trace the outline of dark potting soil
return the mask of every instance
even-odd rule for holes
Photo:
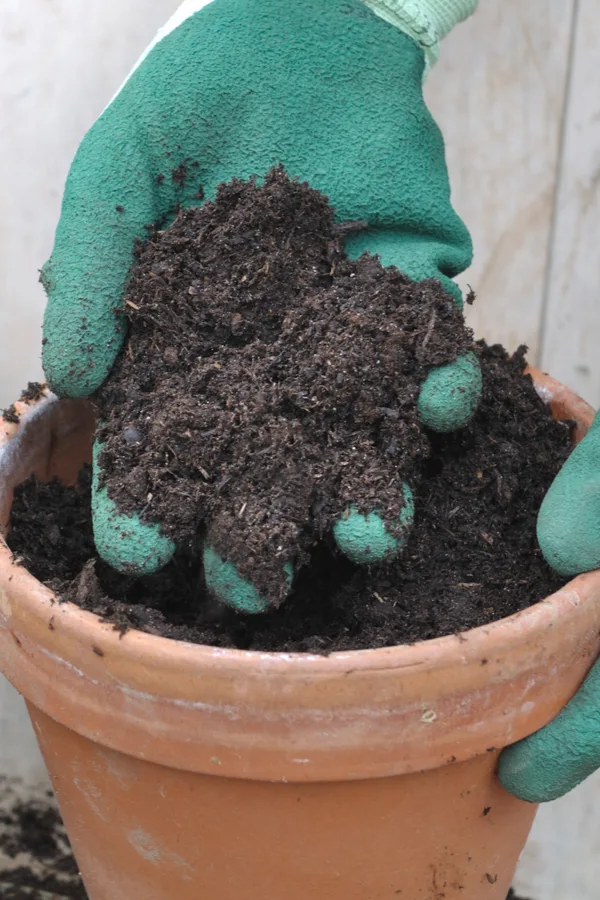
[[[484,384],[481,405],[470,425],[459,433],[447,435],[426,434],[432,450],[416,492],[416,523],[404,552],[392,565],[368,570],[351,564],[325,539],[314,548],[288,600],[280,608],[259,616],[241,616],[216,605],[205,593],[199,547],[184,548],[161,573],[139,579],[118,575],[96,557],[92,538],[89,470],[83,472],[76,488],[39,484],[33,479],[16,490],[8,544],[34,575],[51,586],[59,595],[111,621],[120,629],[134,628],[191,642],[258,650],[326,652],[401,644],[458,632],[510,615],[552,593],[565,581],[551,571],[541,556],[535,537],[536,512],[547,489],[570,450],[570,424],[554,421],[524,370],[523,350],[509,357],[502,348],[479,345]]]
[[[366,254],[355,262],[344,256],[343,235],[366,226],[364,222],[336,224],[326,197],[304,184],[289,180],[282,168],[269,172],[263,184],[235,180],[220,187],[214,202],[180,212],[172,226],[151,235],[138,249],[123,303],[129,323],[127,343],[98,397],[104,447],[100,460],[109,494],[125,512],[139,511],[145,520],[158,523],[182,547],[191,549],[200,530],[206,530],[210,545],[238,567],[276,607],[288,592],[284,566],[289,561],[298,570],[335,521],[353,505],[362,514],[377,508],[392,533],[400,531],[399,519],[404,503],[403,478],[415,489],[431,444],[417,414],[418,389],[432,367],[452,361],[474,343],[454,300],[434,279],[418,284]]]
[[[82,884],[60,815],[52,800],[52,793],[24,801],[16,795],[10,781],[0,778],[0,855],[11,862],[0,867],[0,898],[7,900],[87,900],[87,894]]]
[[[44,386],[38,382],[29,382],[26,389],[23,390],[19,399],[22,401],[32,402],[40,398],[44,391]],[[18,424],[20,420],[20,416],[14,404],[12,404],[2,412],[2,416],[6,422]]]

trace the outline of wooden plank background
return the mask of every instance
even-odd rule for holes
[[[541,319],[545,300],[545,286],[566,92],[573,4],[548,0],[530,0],[526,3],[483,0],[477,14],[451,34],[442,47],[441,60],[425,84],[428,103],[445,136],[454,202],[471,231],[475,250],[473,267],[459,280],[472,284],[479,299],[468,314],[477,335],[502,342],[510,349],[527,342],[533,361],[539,360]]]
[[[445,135],[455,204],[472,231],[475,247],[474,264],[461,281],[475,287],[479,299],[468,315],[476,333],[513,349],[522,342],[530,345],[530,359],[578,390],[588,401],[600,406],[600,254],[598,248],[600,229],[600,6],[596,0],[481,0],[478,14],[451,35],[443,46],[441,60],[428,79],[425,95]],[[44,302],[36,271],[49,253],[67,166],[85,128],[93,121],[156,29],[179,4],[177,0],[4,0],[0,5],[0,97],[3,137],[0,147],[0,168],[4,175],[0,217],[0,406],[8,405],[28,379],[39,376],[40,323]],[[531,900],[598,900],[600,879],[600,776],[568,797],[541,810],[520,868],[518,886]],[[21,772],[39,773],[39,760],[10,686],[0,684],[0,729],[4,746],[18,746]],[[5,752],[0,762],[10,769],[16,755]]]

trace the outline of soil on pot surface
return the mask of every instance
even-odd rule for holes
[[[39,399],[42,395],[44,391],[44,386],[38,382],[29,382],[26,388],[23,390],[19,399],[24,402],[33,402]],[[10,406],[3,411],[2,416],[6,422],[17,424],[20,422],[20,416],[14,403]]]
[[[366,227],[366,222],[336,223],[328,199],[304,183],[292,182],[281,168],[270,171],[263,183],[235,181],[220,186],[215,201],[180,212],[171,227],[154,233],[139,247],[123,302],[129,325],[126,344],[98,397],[101,426],[103,483],[120,508],[157,524],[184,549],[194,545],[199,529],[206,529],[211,546],[238,567],[275,606],[287,596],[286,562],[298,569],[307,562],[311,550],[351,506],[366,515],[376,508],[392,534],[401,532],[401,512],[405,504],[403,479],[415,489],[431,445],[416,411],[420,386],[432,367],[452,361],[474,345],[455,300],[434,280],[416,283],[367,254],[352,262],[343,251],[344,235]]]
[[[83,472],[76,487],[28,482],[16,490],[8,544],[34,575],[51,586],[62,597],[98,614],[122,629],[134,628],[192,642],[247,649],[324,652],[395,645],[457,632],[507,616],[549,595],[565,582],[545,564],[536,542],[535,523],[540,502],[570,450],[570,423],[554,421],[524,370],[523,350],[509,357],[502,348],[479,345],[484,387],[480,408],[468,427],[453,435],[426,434],[432,449],[415,493],[416,509],[415,525],[404,553],[390,566],[368,570],[351,564],[325,540],[314,549],[289,599],[282,607],[259,616],[240,616],[215,605],[205,593],[199,546],[183,549],[160,574],[139,579],[117,575],[96,557],[92,539],[89,470]]]
[[[53,800],[52,791],[36,792],[35,796],[28,796],[22,785],[0,776],[0,895],[3,900],[87,900],[87,895],[80,878],[77,865],[73,856],[60,815]]]

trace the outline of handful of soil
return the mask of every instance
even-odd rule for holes
[[[431,445],[416,411],[419,389],[432,367],[452,361],[474,343],[454,300],[433,280],[417,284],[367,254],[353,262],[343,252],[343,234],[366,223],[337,224],[326,198],[308,186],[290,180],[281,168],[270,171],[263,183],[235,181],[221,186],[214,202],[180,212],[171,228],[154,233],[139,247],[124,301],[130,328],[125,347],[97,399],[100,408],[103,482],[122,511],[139,513],[144,520],[157,523],[183,550],[193,548],[199,534],[207,533],[210,545],[239,568],[276,607],[288,593],[281,570],[288,561],[298,569],[318,542],[351,506],[364,514],[377,510],[394,535],[404,503],[403,481],[415,489]]]

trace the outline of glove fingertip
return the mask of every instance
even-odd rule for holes
[[[423,424],[439,433],[448,433],[466,426],[477,409],[482,390],[482,376],[478,357],[472,352],[468,352],[451,363],[432,369],[421,388],[418,401],[418,411]]]
[[[414,519],[414,498],[408,484],[403,484],[404,502],[398,521],[398,528],[394,534],[390,533],[388,526],[376,511],[363,515],[354,507],[350,507],[344,516],[336,521],[333,527],[333,536],[340,550],[352,561],[358,564],[367,565],[377,564],[394,559],[405,544]]]
[[[548,754],[546,729],[543,729],[535,734],[506,748],[499,758],[498,777],[505,790],[522,801],[534,804],[549,802],[562,796],[574,787],[580,779],[570,783],[566,766],[559,769],[553,763],[554,755]]]
[[[151,525],[141,522],[137,516],[120,513],[114,503],[108,496],[105,488],[96,491],[92,503],[92,514],[94,541],[97,550],[102,559],[116,570],[124,574],[147,575],[159,572],[171,559],[175,552],[175,544],[162,533],[159,525]]]
[[[176,549],[173,541],[162,533],[159,525],[144,523],[136,515],[122,513],[115,502],[110,498],[105,487],[99,487],[98,482],[99,469],[98,458],[101,451],[101,444],[96,440],[94,447],[94,466],[92,484],[92,523],[95,546],[101,558],[114,569],[125,574],[134,574],[139,576],[153,574],[163,568],[172,558]]]
[[[215,595],[220,602],[240,613],[253,614],[258,614],[266,611],[269,605],[268,601],[257,589],[252,583],[240,575],[235,564],[223,558],[208,544],[204,546],[203,557],[205,581],[209,591]]]

